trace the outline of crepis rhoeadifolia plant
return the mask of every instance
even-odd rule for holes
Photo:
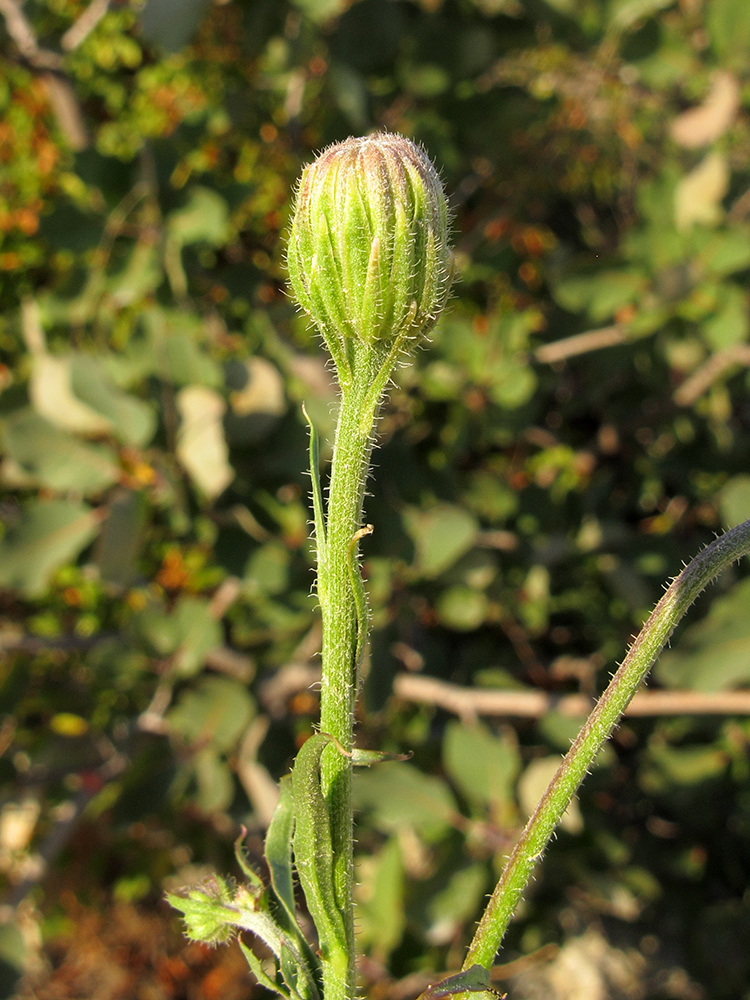
[[[214,944],[239,933],[241,947],[259,983],[288,1000],[353,1000],[357,993],[354,912],[352,779],[354,767],[376,765],[388,755],[358,749],[354,743],[354,714],[360,663],[368,635],[369,613],[358,557],[359,540],[373,528],[362,524],[363,501],[377,415],[395,368],[435,325],[447,301],[453,274],[448,203],[439,176],[424,150],[400,135],[381,133],[332,145],[304,170],[298,187],[286,259],[293,293],[320,333],[333,360],[340,389],[338,420],[326,504],[320,487],[317,435],[309,422],[313,514],[317,560],[317,594],[322,620],[321,727],[299,750],[291,774],[281,779],[279,801],[265,839],[268,884],[236,853],[247,882],[240,885],[218,876],[169,900],[184,916],[189,937]],[[426,1000],[481,993],[493,994],[489,973],[513,913],[555,828],[592,763],[686,610],[706,585],[726,567],[750,551],[750,521],[709,544],[671,583],[578,735],[512,851],[474,935],[461,970],[428,988]],[[294,879],[299,881],[317,940],[307,941],[297,916]],[[261,961],[241,935],[245,931],[261,940],[272,959]]]

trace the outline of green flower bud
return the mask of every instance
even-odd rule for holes
[[[287,261],[292,288],[297,299],[330,344],[332,336],[345,351],[346,340],[356,338],[366,342],[391,340],[401,335],[418,336],[430,331],[446,303],[452,276],[452,256],[449,245],[449,209],[439,176],[423,149],[398,134],[380,133],[365,138],[350,138],[325,150],[303,173],[299,185],[287,252]]]

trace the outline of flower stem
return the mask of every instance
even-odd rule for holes
[[[365,482],[368,474],[376,415],[390,371],[387,351],[381,344],[352,341],[350,353],[350,378],[343,379],[327,506],[325,546],[319,547],[318,594],[322,617],[321,731],[334,737],[347,753],[352,749],[354,709],[357,691],[356,665],[360,628],[357,597],[352,582],[352,544],[361,524]],[[345,923],[350,958],[347,970],[324,966],[324,991],[326,1000],[350,1000],[354,995],[353,866],[353,816],[351,796],[352,761],[332,747],[324,752],[321,764],[321,783],[331,822],[336,898]]]
[[[613,731],[630,701],[664,647],[679,621],[704,588],[731,564],[750,552],[750,520],[717,538],[692,560],[672,583],[655,608],[568,752],[515,846],[475,933],[463,966],[465,970],[476,964],[489,968],[492,964],[517,905],[556,826],[603,745]]]

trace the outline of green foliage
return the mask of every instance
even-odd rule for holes
[[[414,754],[412,763],[385,763],[356,775],[362,942],[383,976],[454,967],[524,814],[522,775],[564,749],[570,734],[561,715],[460,726],[442,711],[390,697],[392,677],[406,668],[462,685],[586,694],[599,690],[669,577],[719,530],[749,516],[747,371],[750,250],[747,68],[750,8],[743,0],[705,0],[704,4],[487,0],[251,0],[214,4],[116,5],[71,49],[61,39],[88,5],[78,0],[46,0],[23,7],[41,45],[55,52],[86,131],[84,143],[41,72],[3,29],[0,82],[0,420],[2,535],[0,542],[0,776],[3,811],[38,793],[39,811],[20,847],[1,853],[2,885],[11,893],[83,785],[99,832],[53,858],[33,898],[51,928],[69,876],[85,899],[130,877],[160,896],[166,873],[200,856],[224,871],[236,823],[257,831],[271,812],[261,790],[285,775],[318,710],[311,674],[289,681],[320,649],[312,584],[304,401],[319,431],[324,497],[334,395],[320,346],[287,298],[281,246],[299,168],[326,144],[382,126],[421,141],[439,166],[453,206],[458,280],[446,315],[410,368],[401,370],[383,415],[365,514],[376,530],[361,546],[375,627],[366,692],[381,712],[359,724],[358,743]],[[749,730],[745,717],[630,720],[580,795],[584,834],[562,831],[506,940],[508,960],[596,927],[616,945],[642,940],[653,975],[637,989],[655,999],[667,981],[733,1000],[750,980],[747,949],[750,806],[746,792]],[[666,689],[723,690],[748,686],[746,568],[735,569],[676,639],[655,677]],[[289,920],[289,893],[275,873],[276,921]],[[11,934],[1,956],[15,977],[20,944]],[[277,937],[275,989],[291,963]],[[645,872],[661,890],[637,892]]]

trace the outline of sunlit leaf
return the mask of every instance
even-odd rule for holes
[[[415,767],[406,763],[386,763],[369,770],[356,773],[354,781],[354,797],[356,806],[371,813],[373,823],[382,830],[390,832],[405,824],[412,826],[427,839],[437,839],[444,834],[451,822],[456,810],[456,804],[452,794],[444,781],[421,772]]]
[[[447,504],[441,504],[429,510],[408,509],[404,514],[405,525],[415,544],[416,552],[416,568],[421,575],[428,578],[437,577],[452,565],[471,548],[475,541],[478,531],[478,526],[474,517],[462,508]]]
[[[3,479],[12,482],[13,469],[20,473],[24,482],[43,486],[55,490],[88,496],[100,492],[117,481],[121,474],[115,450],[105,445],[85,443],[62,431],[30,408],[25,408],[10,415],[2,421],[2,434],[7,458],[3,468]],[[8,459],[13,463],[12,469],[8,469]]]
[[[176,403],[181,419],[177,445],[177,457],[199,489],[210,499],[219,496],[234,478],[234,471],[228,461],[229,452],[224,435],[222,420],[226,407],[223,398],[207,387],[193,385],[182,389],[177,396]]]
[[[211,746],[215,752],[226,752],[234,747],[255,714],[254,701],[245,686],[230,678],[208,675],[197,681],[194,686],[185,690],[174,707],[168,712],[167,717],[171,729],[194,746]]]
[[[750,593],[750,579],[739,582],[726,594],[715,597],[705,618],[690,625],[681,633],[678,645],[662,654],[655,667],[655,675],[660,682],[670,687],[686,687],[693,690],[716,691],[750,683]]]
[[[443,763],[453,783],[473,804],[496,809],[512,804],[514,787],[520,768],[520,758],[515,741],[508,736],[502,737],[495,736],[479,723],[469,727],[453,720],[446,730],[443,748]]]
[[[717,152],[712,152],[677,184],[674,197],[675,225],[679,231],[685,231],[696,224],[712,226],[719,222],[722,217],[721,202],[728,190],[730,179],[730,170],[725,157]]]
[[[43,593],[54,570],[79,554],[95,538],[101,519],[100,511],[83,504],[65,500],[50,500],[31,502],[22,513],[19,521],[8,528],[0,543],[0,587],[14,587],[29,596],[38,596]]]

